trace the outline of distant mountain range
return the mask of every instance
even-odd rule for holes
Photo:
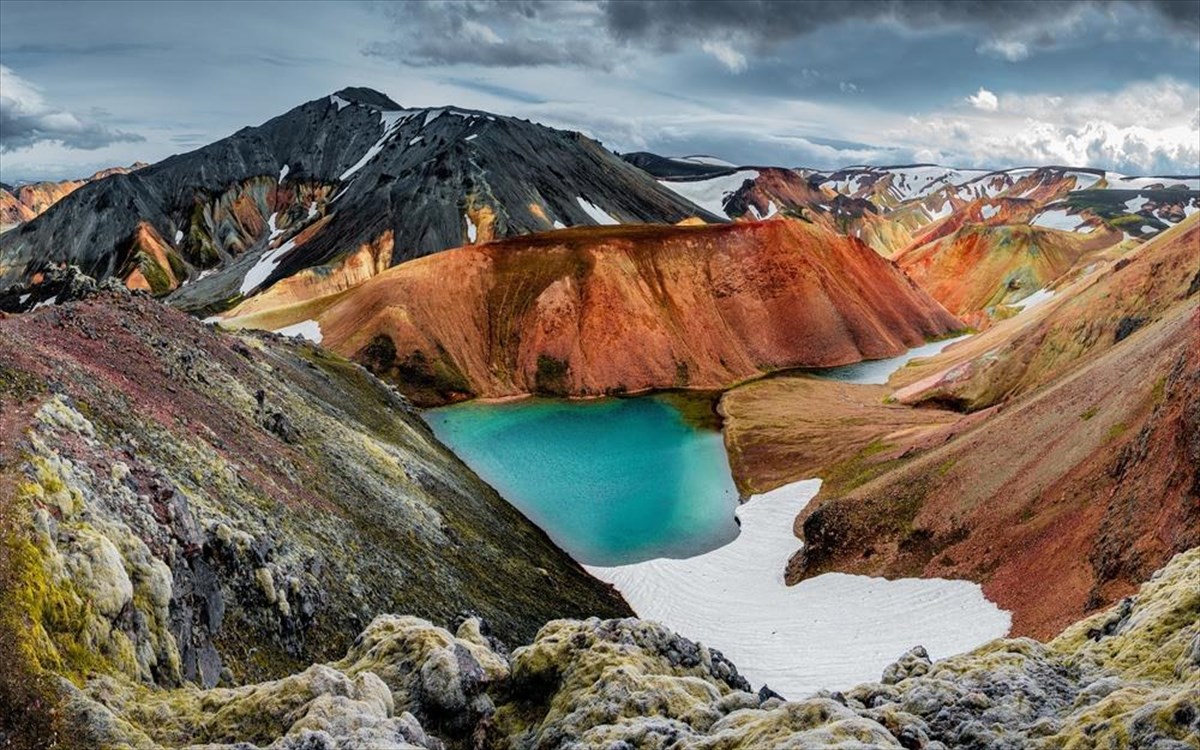
[[[1021,225],[1078,255],[1088,249],[1152,236],[1200,209],[1200,177],[1131,178],[1098,170],[1044,167],[992,171],[947,168],[935,165],[855,166],[829,171],[771,166],[738,166],[711,156],[666,157],[643,152],[618,156],[582,134],[557,130],[510,117],[452,107],[408,109],[370,88],[346,88],[207,146],[133,171],[120,168],[56,188],[25,186],[0,196],[19,228],[0,236],[0,309],[20,309],[46,297],[24,289],[53,267],[71,263],[97,279],[112,278],[167,298],[176,307],[206,315],[222,312],[287,278],[308,289],[305,298],[343,291],[398,263],[446,249],[563,228],[604,224],[755,221],[783,215],[858,238],[911,273],[953,273],[955,252],[983,252]],[[937,298],[958,314],[986,324],[990,308],[1032,294],[1045,277],[1017,258],[960,306],[957,291]],[[1019,280],[1006,292],[993,288],[999,277]]]
[[[76,180],[34,182],[11,185],[0,183],[0,232],[6,231],[34,219],[67,195],[86,184],[97,181],[114,174],[125,174],[147,166],[145,162],[137,162],[127,167],[112,167],[97,172],[89,177]]]

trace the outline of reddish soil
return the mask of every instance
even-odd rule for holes
[[[889,356],[960,327],[960,323],[887,261],[855,239],[839,236],[800,221],[780,220],[701,227],[627,226],[567,230],[448,251],[397,266],[354,289],[318,316],[326,347],[364,362],[404,384],[425,378],[439,392],[422,400],[432,403],[452,392],[492,397],[538,392],[577,396],[673,387],[716,389],[775,370],[800,366],[830,366]]]

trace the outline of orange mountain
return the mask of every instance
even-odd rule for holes
[[[289,320],[276,318],[273,328],[310,317],[318,321],[325,345],[395,380],[422,404],[472,397],[501,397],[532,393],[585,396],[677,387],[715,389],[782,368],[831,366],[897,355],[907,348],[960,328],[961,324],[892,265],[860,242],[803,222],[779,219],[763,222],[694,227],[626,226],[571,229],[448,251],[397,266],[330,301],[318,300],[292,306]],[[254,320],[234,318],[233,324],[255,325]]]
[[[806,545],[788,569],[791,582],[832,569],[875,575],[968,578],[981,582],[988,597],[1013,613],[1014,633],[1046,637],[1086,613],[1121,598],[1173,554],[1200,543],[1200,370],[1200,270],[1200,216],[1194,218],[1122,258],[1104,263],[1061,290],[1056,298],[957,346],[931,362],[902,370],[892,379],[896,400],[983,409],[951,423],[944,412],[904,432],[895,429],[848,460],[821,470],[827,484],[800,520]],[[774,482],[790,479],[775,466],[758,470]]]

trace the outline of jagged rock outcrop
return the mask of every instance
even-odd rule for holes
[[[160,295],[174,291],[173,304],[188,310],[217,309],[307,268],[332,269],[363,247],[387,242],[385,266],[452,247],[553,228],[607,222],[676,222],[693,216],[714,219],[589,138],[512,118],[450,107],[406,110],[378,91],[352,87],[302,105],[257,127],[245,128],[204,148],[81,187],[37,219],[0,238],[0,291],[58,264],[75,264],[97,280],[115,276]]]
[[[532,393],[580,396],[677,387],[713,389],[778,369],[801,366],[830,366],[895,355],[961,325],[893,266],[857,241],[794,220],[781,220],[700,227],[620,227],[562,231],[445,252],[391,270],[334,299],[296,304],[282,299],[274,310],[255,299],[235,311],[230,325],[264,325],[262,318],[274,316],[270,328],[312,318],[319,325],[323,345],[365,364],[422,403],[439,403],[472,395],[492,397]]]
[[[71,722],[72,740],[113,745],[226,748],[540,748],[693,748],[735,750],[758,748],[1036,748],[1140,747],[1185,750],[1200,747],[1200,548],[1177,556],[1136,593],[1108,611],[1078,623],[1047,644],[1028,639],[1003,639],[933,664],[918,645],[885,670],[880,682],[788,700],[764,687],[756,693],[721,654],[652,623],[630,620],[550,621],[531,643],[507,656],[481,635],[482,621],[466,618],[453,634],[414,617],[381,616],[368,627],[343,659],[272,682],[235,688],[150,690],[119,676],[96,677],[79,686],[60,684],[63,717]]]
[[[0,648],[4,653],[6,698],[29,689],[34,703],[43,689],[21,676],[49,671],[81,684],[94,675],[119,675],[145,686],[227,685],[280,676],[344,652],[357,632],[379,612],[404,610],[445,624],[465,609],[485,615],[503,640],[527,640],[548,617],[630,613],[617,594],[595,580],[440,444],[403,398],[360,368],[316,348],[270,335],[226,336],[141,294],[97,289],[77,301],[0,319],[0,521]]]

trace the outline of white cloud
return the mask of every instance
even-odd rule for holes
[[[1000,39],[995,38],[984,41],[977,48],[977,52],[1015,62],[1027,59],[1030,55],[1029,47],[1025,42],[1012,39]]]
[[[24,149],[43,142],[57,142],[68,148],[93,150],[118,142],[141,141],[143,136],[109,129],[97,123],[80,119],[72,113],[54,108],[46,102],[38,88],[5,66],[0,64],[0,153]]]
[[[465,20],[462,25],[462,33],[465,40],[472,42],[486,44],[501,44],[503,41],[499,35],[486,25],[472,20]]]
[[[727,42],[722,41],[706,40],[700,45],[703,51],[713,56],[732,72],[739,73],[745,70],[747,66],[747,59],[745,55],[735,49]]]
[[[861,90],[855,83],[843,81],[839,83],[839,87],[842,92],[852,94],[861,92]]]
[[[1133,173],[1200,174],[1200,143],[1194,126],[1200,102],[1200,88],[1165,78],[1158,81],[1136,83],[1114,92],[1061,95],[992,95],[984,90],[967,100],[983,111],[979,113],[938,113],[922,118],[912,118],[888,131],[889,139],[923,151],[927,159],[964,165],[999,166],[1026,164],[1055,164],[1098,167]]]
[[[992,92],[982,87],[979,90],[975,95],[968,96],[966,99],[974,108],[985,111],[996,112],[999,106],[999,101],[996,95]]]

